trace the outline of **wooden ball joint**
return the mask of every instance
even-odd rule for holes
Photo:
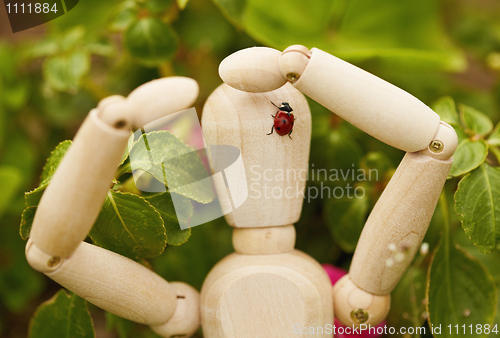
[[[211,94],[203,109],[202,122],[206,145],[231,145],[240,149],[245,174],[232,176],[229,190],[223,182],[216,182],[217,191],[232,198],[221,198],[222,209],[231,211],[224,216],[233,228],[233,243],[235,252],[218,263],[207,276],[200,293],[185,283],[169,283],[139,263],[83,241],[97,218],[130,135],[130,127],[138,128],[161,117],[190,107],[199,94],[195,80],[179,77],[156,80],[139,87],[127,97],[113,96],[101,101],[86,119],[40,200],[26,248],[26,257],[31,266],[95,305],[122,317],[151,326],[154,331],[164,337],[191,337],[202,323],[205,338],[294,337],[297,329],[307,328],[306,337],[332,337],[328,332],[310,334],[308,328],[325,328],[333,323],[334,314],[345,325],[378,324],[388,314],[391,293],[412,260],[422,241],[452,163],[458,140],[452,127],[439,120],[439,116],[416,98],[383,80],[318,49],[295,45],[282,52],[269,48],[257,47],[236,52],[221,63],[219,71],[224,83]],[[349,273],[332,288],[328,277],[318,262],[306,254],[294,249],[296,233],[293,224],[300,218],[306,181],[311,135],[311,114],[303,93],[372,136],[407,153],[375,206],[364,227],[354,254]],[[234,198],[249,194],[242,204],[233,209]]]

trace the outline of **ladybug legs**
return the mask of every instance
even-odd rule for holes
[[[267,135],[271,135],[273,133],[274,129],[274,125],[273,125],[270,133],[266,134]],[[271,113],[271,115],[274,119],[276,115],[273,115]]]
[[[291,139],[292,139],[291,136],[292,131],[293,133],[293,127],[288,134],[288,135],[290,138]],[[294,122],[296,120],[295,116],[294,118]],[[293,123],[292,124],[293,126]]]

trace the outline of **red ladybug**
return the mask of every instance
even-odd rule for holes
[[[293,110],[287,102],[282,102],[282,105],[279,107],[271,101],[270,101],[275,107],[279,109],[276,115],[271,115],[274,119],[274,124],[272,127],[271,132],[266,135],[271,135],[275,127],[277,134],[283,136],[287,134],[291,139],[291,134],[293,130],[293,126],[295,118],[293,114],[290,114]]]

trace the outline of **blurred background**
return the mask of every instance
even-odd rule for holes
[[[202,88],[196,106],[199,115],[207,97],[221,82],[217,72],[220,61],[234,51],[251,46],[268,46],[282,50],[292,44],[321,48],[393,83],[430,105],[444,95],[482,111],[496,124],[500,119],[500,3],[496,0],[428,0],[412,1],[390,0],[273,0],[80,0],[79,4],[66,14],[46,24],[12,34],[4,5],[0,7],[0,338],[26,337],[30,319],[38,306],[55,294],[60,287],[29,267],[24,256],[24,242],[19,235],[20,216],[24,208],[24,192],[37,187],[46,158],[59,142],[73,138],[84,117],[102,98],[114,94],[126,95],[140,84],[159,77],[181,75],[195,78]],[[377,182],[350,182],[363,185],[368,194],[354,209],[345,207],[330,198],[305,201],[301,220],[297,224],[297,248],[306,252],[322,263],[328,263],[348,269],[354,248],[365,219],[404,154],[382,144],[312,102],[313,134],[310,163],[319,168],[370,168],[380,170]],[[170,281],[181,280],[200,289],[204,278],[215,263],[232,251],[231,230],[222,218],[194,229],[188,242],[180,246],[168,246],[163,254],[150,261],[155,271]],[[97,337],[157,337],[149,328],[122,320],[90,305]],[[412,301],[408,293],[400,289],[389,319],[390,325],[424,324],[425,313],[410,322],[397,306]],[[451,226],[455,239],[478,257],[482,255],[466,238],[453,212]],[[437,212],[425,241],[430,244],[430,252],[436,246],[442,227]],[[490,271],[498,282],[500,256],[497,251],[486,258],[491,260]],[[430,261],[428,256],[419,258],[418,268],[424,273]],[[312,180],[309,185],[341,185],[349,182],[321,182]],[[450,180],[447,186],[453,193],[458,180]]]

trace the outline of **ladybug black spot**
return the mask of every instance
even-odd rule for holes
[[[280,127],[276,127],[277,130],[280,130]]]
[[[286,124],[286,120],[282,120],[284,121],[282,122]]]

